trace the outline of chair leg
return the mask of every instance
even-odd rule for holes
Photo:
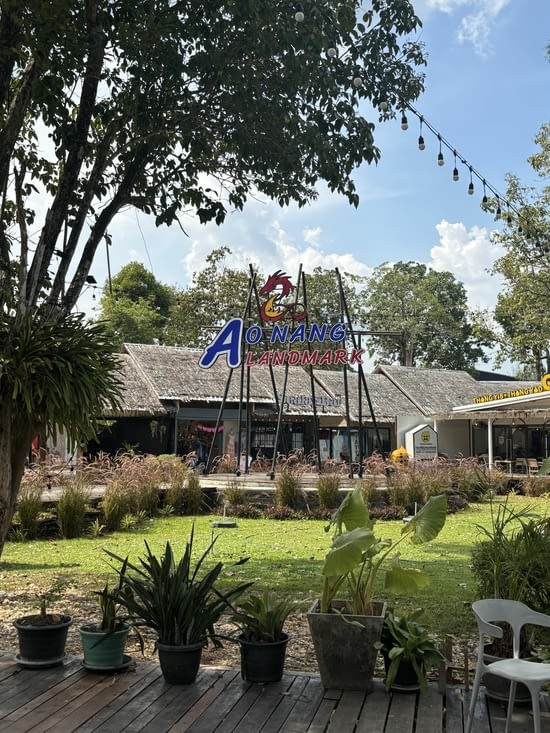
[[[482,675],[480,670],[476,670],[474,681],[471,693],[471,697],[469,709],[468,716],[465,728],[464,733],[471,733],[473,721],[475,707],[480,688],[481,680]]]
[[[540,703],[540,688],[535,689],[530,689],[532,700],[532,709],[534,725],[534,733],[541,733],[541,726]]]
[[[510,733],[515,699],[517,683],[516,681],[510,681],[510,688],[508,704],[506,721],[505,726],[505,733]]]

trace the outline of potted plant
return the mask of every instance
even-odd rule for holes
[[[539,516],[529,506],[516,510],[507,497],[503,503],[491,499],[491,525],[487,527],[479,526],[482,536],[472,550],[472,572],[476,581],[480,598],[501,598],[520,601],[537,611],[547,612],[550,605],[550,518]],[[485,655],[488,662],[512,656],[512,641],[510,629],[504,626],[503,638],[485,646]],[[483,679],[488,695],[497,701],[508,703],[509,682],[487,673]],[[524,630],[521,639],[520,656],[527,658],[532,656],[535,639]],[[526,685],[518,684],[515,705],[531,705],[531,696]]]
[[[97,671],[118,670],[125,668],[131,663],[131,658],[124,653],[127,637],[130,630],[130,624],[127,616],[123,613],[124,608],[121,602],[121,595],[123,591],[123,576],[121,575],[117,586],[110,590],[107,583],[101,591],[93,591],[99,600],[99,606],[101,613],[101,618],[97,621],[90,622],[82,625],[79,630],[83,652],[83,664],[88,669]],[[138,631],[138,636],[143,652],[143,640]]]
[[[374,645],[380,640],[385,616],[385,603],[373,599],[375,584],[383,563],[393,550],[408,537],[415,545],[435,539],[446,521],[446,499],[444,495],[431,497],[421,510],[403,526],[400,538],[395,542],[377,537],[375,533],[375,521],[371,519],[359,485],[343,500],[326,529],[334,528],[331,546],[326,555],[322,570],[324,580],[321,599],[316,601],[308,612],[308,621],[322,681],[325,687],[370,690],[378,651]],[[397,553],[384,574],[384,589],[394,592],[410,593],[427,584],[429,578],[419,569],[402,567]]]
[[[428,683],[427,674],[433,668],[446,663],[446,659],[439,649],[437,643],[424,626],[420,624],[418,620],[424,612],[420,608],[410,614],[396,615],[392,609],[388,609],[385,616],[381,640],[374,645],[383,655],[385,667],[385,686],[387,691],[392,690],[406,692],[413,692],[419,690],[423,693],[428,693]]]
[[[120,602],[126,610],[132,624],[136,627],[148,627],[157,633],[156,647],[158,651],[161,670],[166,681],[172,684],[189,684],[195,680],[200,664],[203,648],[210,640],[216,646],[221,646],[221,641],[215,634],[214,625],[222,615],[251,583],[242,583],[227,591],[222,591],[215,587],[223,565],[220,561],[203,573],[205,561],[214,544],[214,539],[193,565],[192,558],[194,531],[192,530],[181,559],[177,560],[168,541],[161,557],[157,557],[145,541],[146,555],[140,558],[138,564],[133,564],[109,551],[110,557],[119,563],[117,570],[121,577],[123,591],[120,595]]]
[[[283,598],[278,598],[274,591],[267,590],[260,594],[250,594],[233,613],[232,618],[241,631],[237,638],[241,653],[241,675],[244,680],[263,683],[277,681],[282,678],[287,644],[289,637],[283,630],[286,619],[297,605]]]
[[[65,614],[51,613],[48,609],[49,604],[59,599],[67,584],[67,580],[63,578],[57,578],[48,590],[39,597],[39,613],[27,615],[13,621],[18,635],[19,651],[16,655],[16,661],[22,666],[32,668],[45,668],[62,664],[66,656],[65,651],[68,629],[72,623],[71,615]]]

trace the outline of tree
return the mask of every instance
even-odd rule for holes
[[[124,342],[151,344],[161,340],[167,325],[170,312],[174,304],[175,295],[174,290],[161,283],[141,263],[133,262],[121,268],[118,274],[105,284],[100,302],[100,319],[105,322],[105,328],[115,347],[119,347]]]
[[[1,343],[0,403],[0,552],[10,520],[24,462],[21,440],[28,442],[39,421],[32,410],[19,415],[9,359],[20,365],[16,344],[25,338],[42,342],[52,328],[65,335],[74,325],[84,341],[86,326],[71,317],[94,258],[115,216],[130,206],[155,217],[156,225],[181,225],[186,214],[222,224],[228,207],[241,209],[250,193],[266,195],[282,204],[305,204],[315,198],[320,181],[355,205],[359,204],[352,173],[362,162],[376,162],[381,155],[374,142],[374,125],[361,113],[373,102],[381,120],[392,118],[422,91],[423,79],[417,68],[424,63],[422,45],[408,38],[421,24],[408,0],[375,0],[358,23],[359,0],[306,0],[299,14],[287,0],[227,0],[223,3],[181,0],[0,0],[0,300],[4,334],[10,334],[10,350]],[[79,386],[67,379],[71,366],[57,373],[68,399],[77,399]],[[58,417],[72,433],[82,422],[58,405]],[[93,410],[98,392],[93,388],[80,408]],[[96,365],[102,363],[106,342],[98,339]],[[33,394],[30,373],[21,393]],[[103,396],[107,403],[117,396],[107,389]],[[99,336],[100,328],[93,326],[89,336]],[[98,384],[108,385],[98,370]]]
[[[422,264],[411,262],[399,262],[393,265],[386,262],[375,269],[369,281],[366,306],[369,330],[399,332],[402,336],[370,336],[369,341],[369,353],[383,362],[396,362],[404,366],[473,370],[476,362],[484,357],[483,348],[484,344],[474,332],[469,319],[465,289],[450,272],[437,272]]]
[[[494,315],[497,325],[495,336],[498,342],[497,365],[507,358],[522,365],[524,374],[530,374],[532,378],[539,378],[546,372],[550,372],[550,316],[547,305],[550,295],[550,218],[548,214],[550,203],[550,186],[546,185],[540,189],[522,184],[517,176],[510,174],[507,178],[507,209],[503,214],[505,225],[502,231],[493,233],[492,240],[505,248],[505,254],[494,262],[493,271],[504,276],[505,285],[503,291],[498,295]],[[542,181],[550,179],[550,124],[543,125],[535,138],[539,150],[529,158],[529,162]],[[493,200],[490,205],[495,211],[497,203]]]

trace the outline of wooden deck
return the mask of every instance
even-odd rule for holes
[[[412,694],[385,694],[381,680],[376,680],[372,694],[323,689],[318,675],[287,673],[279,684],[259,685],[243,682],[237,669],[202,667],[195,684],[181,687],[164,684],[158,665],[140,659],[123,673],[109,675],[85,671],[79,658],[70,658],[60,667],[38,670],[22,669],[6,655],[0,659],[0,730],[12,733],[93,733],[156,733],[189,731],[195,733],[403,733],[462,733],[464,713],[469,698],[460,687],[448,687],[444,695],[439,693],[435,683],[426,696]],[[474,733],[501,733],[504,729],[505,710],[487,702],[482,694],[478,702]],[[513,733],[532,733],[532,720],[528,710],[523,709],[514,716]],[[550,717],[544,714],[543,732],[550,733]]]

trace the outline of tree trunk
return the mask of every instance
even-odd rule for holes
[[[27,424],[21,424],[21,418],[15,414],[16,406],[5,393],[0,396],[0,557],[11,526],[12,519],[15,511],[18,493],[33,435],[33,427],[27,420]],[[17,430],[13,425],[17,420]]]

